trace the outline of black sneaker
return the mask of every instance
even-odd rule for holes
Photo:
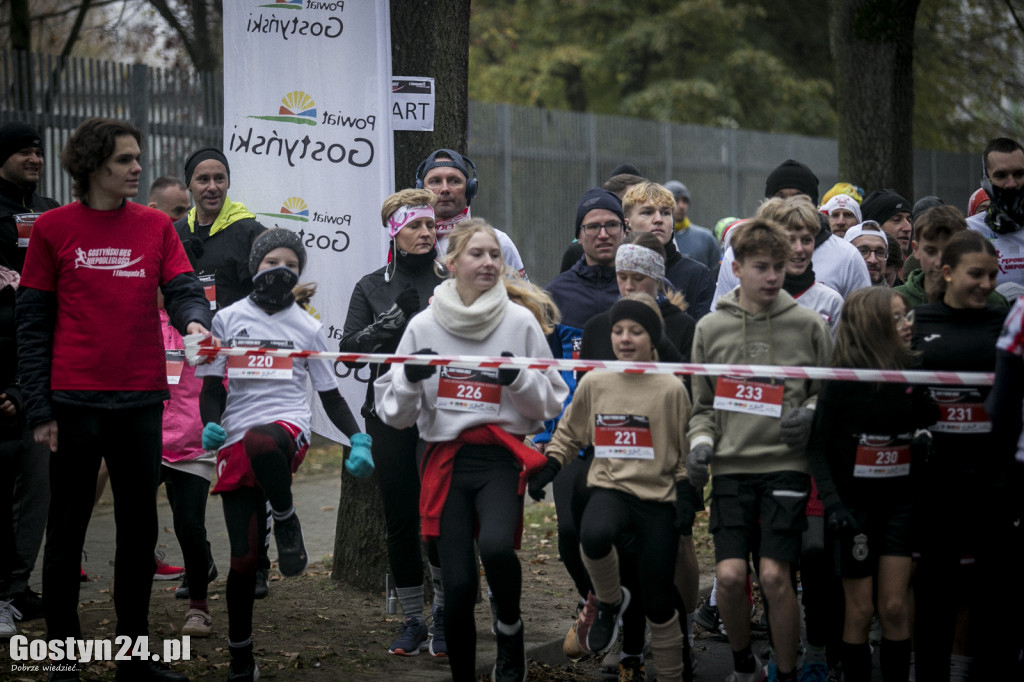
[[[593,624],[587,634],[587,649],[596,654],[601,654],[607,651],[615,641],[618,633],[618,622],[620,616],[628,606],[630,601],[630,591],[625,587],[621,587],[622,598],[618,604],[609,604],[602,602],[598,602],[597,614]]]
[[[247,644],[239,647],[229,646],[230,662],[228,677],[228,682],[255,682],[259,677],[259,670],[253,654],[253,646],[251,641]]]
[[[309,562],[301,527],[297,514],[293,513],[289,518],[274,522],[274,535],[278,552],[278,567],[281,574],[287,577],[292,577],[301,574],[307,567]]]
[[[262,599],[268,597],[269,587],[269,573],[267,569],[259,568],[256,572],[256,580],[254,590],[254,599]]]
[[[27,587],[25,590],[12,596],[11,603],[21,614],[20,620],[28,621],[44,617],[42,596]]]
[[[233,657],[231,660],[228,673],[228,682],[254,682],[259,679],[259,671],[258,666],[254,658],[245,659],[240,657],[237,659]]]
[[[182,579],[181,585],[176,588],[174,594],[175,598],[180,599],[189,599],[190,596],[187,575],[187,573]],[[213,582],[218,577],[218,570],[215,563],[211,559],[209,569],[208,580],[208,584]]]
[[[520,618],[518,631],[511,635],[506,635],[496,628],[497,655],[491,678],[492,682],[525,682],[528,670],[524,642],[524,627]]]

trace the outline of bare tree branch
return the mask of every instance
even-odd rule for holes
[[[1012,4],[1011,0],[1004,0],[1005,4],[1009,10],[1019,30],[1024,31],[1024,25],[1021,20],[1018,16],[1016,11]]]
[[[86,16],[91,6],[92,0],[83,0],[80,6],[74,23],[61,51],[60,56],[63,58],[70,56],[71,51],[80,34]]]

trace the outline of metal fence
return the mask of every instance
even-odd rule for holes
[[[721,217],[750,215],[762,197],[765,177],[776,165],[791,157],[808,164],[819,177],[822,194],[837,181],[837,141],[829,139],[667,123],[629,118],[549,110],[471,101],[468,152],[479,169],[480,189],[472,210],[513,236],[533,281],[544,284],[557,274],[562,253],[572,238],[576,203],[585,190],[603,182],[619,162],[631,162],[654,181],[682,180],[692,193],[691,220],[710,227]],[[22,55],[0,50],[0,123],[21,119],[35,124],[46,135],[47,159],[44,193],[65,202],[71,199],[69,183],[56,159],[72,129],[89,116],[110,116],[132,120],[147,136],[142,188],[160,174],[180,175],[186,154],[200,146],[223,144],[223,88],[221,75],[46,55]],[[934,194],[963,209],[981,174],[980,156],[917,150],[915,154],[915,196]],[[245,188],[237,188],[237,196],[244,201]]]
[[[188,70],[164,69],[83,58],[62,58],[52,55],[0,51],[0,91],[3,103],[0,107],[0,123],[15,120],[30,121],[44,136],[46,155],[44,193],[63,202],[71,201],[70,180],[60,169],[59,154],[71,132],[86,118],[100,116],[130,120],[142,131],[146,143],[140,187],[147,188],[153,179],[164,174],[180,176],[185,157],[198,146],[221,145],[223,130],[222,74],[203,74]]]

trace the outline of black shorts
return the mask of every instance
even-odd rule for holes
[[[705,509],[701,491],[699,491],[687,482],[683,481],[684,485],[678,485],[675,505],[676,511],[676,526],[678,534],[682,536],[692,536],[693,527],[697,513]]]
[[[839,575],[844,578],[858,579],[872,576],[877,573],[878,559],[882,556],[911,556],[912,541],[911,536],[911,502],[904,502],[891,506],[874,507],[866,511],[854,509],[849,510],[858,525],[858,529],[848,529],[836,534],[834,541]]]
[[[790,471],[765,474],[737,474],[713,476],[709,531],[714,535],[716,563],[730,558],[746,560],[754,549],[753,544],[759,535],[759,556],[782,562],[795,562],[800,556],[802,534],[807,527],[805,509],[810,491],[810,477],[806,474]]]

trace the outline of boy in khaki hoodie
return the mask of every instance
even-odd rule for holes
[[[796,659],[799,640],[799,608],[790,579],[790,564],[799,558],[802,533],[806,526],[804,511],[811,484],[804,450],[810,431],[818,382],[809,380],[694,376],[694,407],[688,432],[691,446],[686,465],[690,482],[700,490],[708,480],[708,463],[714,464],[710,526],[715,542],[719,610],[733,651],[734,672],[729,679],[738,682],[760,680],[761,663],[750,649],[749,606],[745,593],[748,557],[753,552],[761,556],[758,572],[762,591],[770,606],[769,616],[781,682],[796,680]],[[736,257],[731,266],[741,284],[717,301],[717,310],[697,323],[692,355],[693,363],[826,367],[833,347],[830,334],[820,315],[800,306],[781,288],[790,251],[789,237],[780,225],[770,220],[755,219],[739,227],[731,242]]]

